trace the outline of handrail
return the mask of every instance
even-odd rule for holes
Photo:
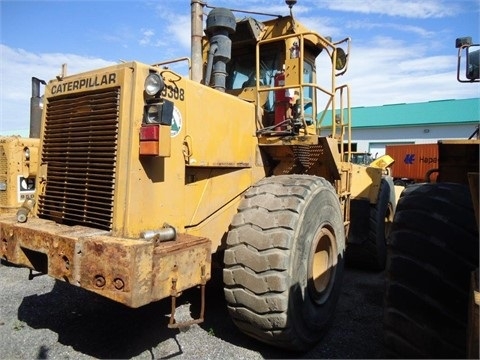
[[[191,59],[188,57],[182,57],[180,58],[176,58],[174,59],[161,62],[152,64],[151,66],[158,67],[174,63],[183,61],[187,61],[188,65],[189,74],[189,78],[191,78],[191,72],[192,68],[191,63]]]
[[[309,88],[314,92],[312,100],[312,115],[314,119],[315,129],[317,136],[319,127],[317,117],[317,96],[319,91],[330,98],[326,101],[325,110],[327,110],[331,106],[332,116],[332,133],[336,133],[335,122],[335,116],[336,94],[340,89],[340,96],[343,97],[343,90],[346,86],[343,85],[337,88],[336,83],[336,78],[346,72],[348,65],[348,54],[346,58],[345,64],[341,71],[337,71],[335,67],[337,60],[337,45],[347,42],[348,49],[347,55],[350,51],[350,38],[346,38],[334,43],[318,34],[314,32],[309,31],[284,35],[277,37],[258,41],[256,45],[256,76],[257,106],[260,107],[260,94],[266,92],[289,89],[299,89],[300,115],[300,119],[303,125],[302,130],[305,135],[312,135],[308,133],[308,126],[305,119],[305,100],[304,89]],[[284,86],[280,86],[260,87],[260,47],[265,44],[285,40],[290,38],[294,38],[299,40],[301,53],[300,58],[303,59],[303,51],[305,48],[305,40],[321,45],[325,50],[332,61],[331,74],[331,83],[329,84],[330,90],[320,84],[312,83],[304,83],[301,75],[297,78],[297,83]],[[350,116],[350,97],[348,87],[347,88],[348,116],[347,125],[350,130]],[[299,60],[299,74],[304,74],[304,62]],[[351,134],[349,129],[348,137],[350,140]],[[321,122],[327,111],[324,111]],[[349,139],[349,152],[351,147]],[[343,98],[339,101],[343,104]],[[343,105],[341,105],[340,109],[343,109]],[[345,138],[342,134],[341,139]]]

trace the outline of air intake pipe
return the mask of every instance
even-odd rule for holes
[[[211,82],[211,78],[213,75],[213,87],[220,91],[225,91],[226,77],[226,65],[231,57],[231,41],[228,35],[235,32],[236,28],[236,23],[234,15],[230,10],[223,8],[215,8],[208,14],[206,22],[206,33],[209,38],[210,47],[208,55],[208,59],[205,79],[204,81],[205,85],[209,86]]]

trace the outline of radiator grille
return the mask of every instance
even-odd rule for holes
[[[71,95],[49,100],[46,113],[44,139],[42,150],[42,163],[47,164],[47,179],[45,191],[39,198],[38,211],[39,217],[70,225],[82,225],[105,230],[112,230],[114,186],[116,167],[116,158],[118,134],[118,120],[120,96],[120,88],[111,88],[105,90]]]

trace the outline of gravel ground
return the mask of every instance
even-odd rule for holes
[[[220,273],[214,272],[214,279],[207,284],[206,319],[203,324],[195,325],[181,331],[167,328],[170,311],[170,300],[165,300],[136,309],[128,308],[83,290],[52,279],[47,276],[38,276],[29,282],[27,269],[18,268],[2,263],[0,267],[0,359],[91,359],[95,358],[150,359],[234,359],[299,358],[384,358],[382,327],[384,272],[376,273],[347,268],[345,272],[343,289],[332,326],[319,344],[306,353],[291,353],[273,348],[253,340],[239,332],[228,316],[221,286]],[[176,320],[190,319],[190,313],[197,314],[196,304],[199,298],[199,291],[194,289],[184,293],[177,301]]]

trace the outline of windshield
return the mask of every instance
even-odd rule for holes
[[[255,86],[256,82],[255,76],[256,72],[255,65],[255,52],[232,57],[232,60],[227,65],[227,75],[226,86],[227,90],[232,90]],[[274,53],[266,53],[262,55],[260,66],[260,85],[266,85],[273,86],[273,79],[277,70],[281,68],[278,62],[278,57],[276,52]]]
[[[351,162],[355,164],[365,165],[369,165],[373,160],[373,159],[369,153],[363,153],[359,154],[352,154],[352,157]]]

